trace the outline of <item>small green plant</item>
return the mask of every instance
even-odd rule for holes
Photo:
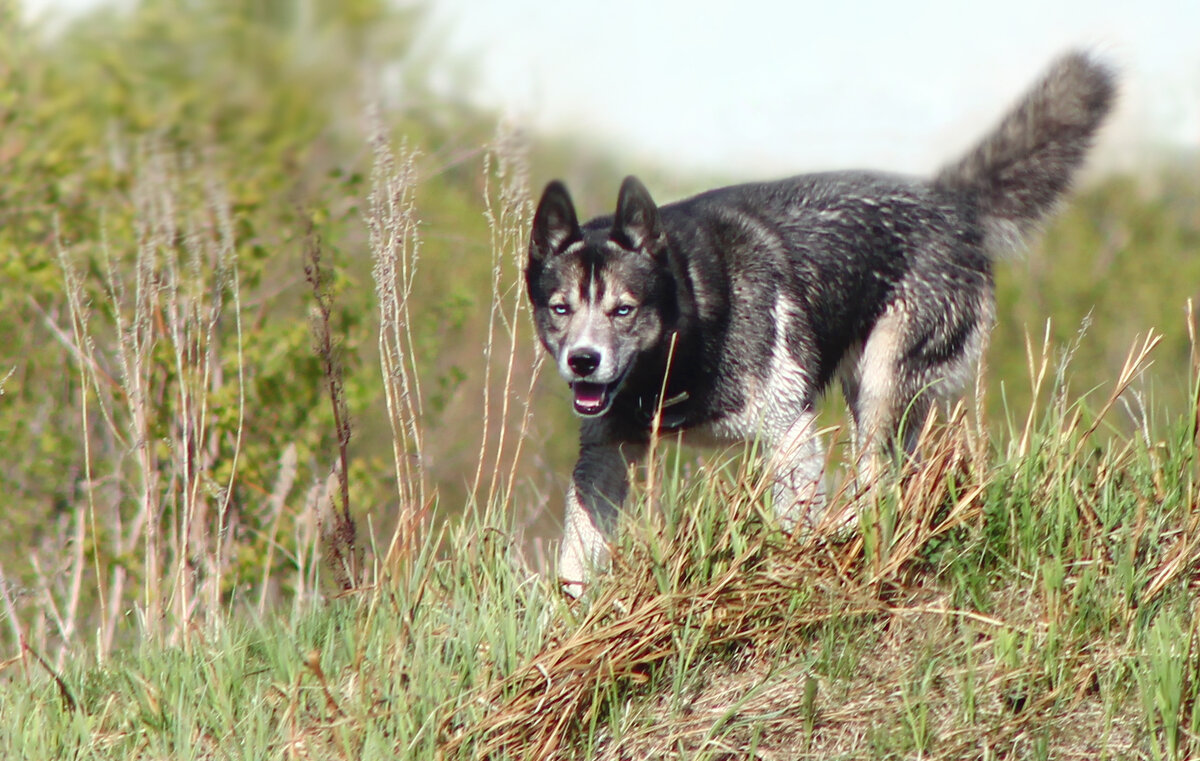
[[[1151,738],[1150,749],[1154,758],[1175,761],[1192,758],[1200,751],[1200,655],[1197,650],[1197,638],[1200,634],[1195,617],[1190,611],[1182,617],[1177,611],[1169,610],[1161,613],[1144,636],[1143,655],[1136,671],[1138,691],[1148,726],[1157,728],[1156,736]]]

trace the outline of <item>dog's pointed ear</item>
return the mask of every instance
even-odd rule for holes
[[[566,187],[561,181],[555,180],[547,185],[539,202],[532,225],[529,255],[531,261],[539,261],[560,252],[583,237],[574,206]]]
[[[644,185],[634,176],[625,177],[619,191],[611,237],[617,243],[631,250],[644,250],[656,254],[664,237],[657,207]]]

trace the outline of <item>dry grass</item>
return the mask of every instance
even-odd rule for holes
[[[1200,529],[1195,455],[1176,463],[1183,473],[1155,472],[1155,483],[1184,478],[1185,492],[1147,494],[1129,526],[1104,507],[1139,464],[1166,467],[1152,450],[1137,464],[1132,442],[1099,455],[1094,442],[1104,419],[1147,363],[1156,340],[1151,336],[1135,346],[1117,383],[1094,416],[1078,405],[1061,407],[1052,433],[1027,423],[1016,464],[988,463],[987,445],[958,408],[945,425],[926,425],[917,460],[907,463],[891,484],[856,503],[861,529],[843,541],[826,529],[795,540],[761,528],[759,495],[744,471],[692,493],[676,494],[678,516],[627,541],[611,577],[529,663],[479,696],[491,709],[476,722],[446,721],[448,755],[466,751],[475,758],[696,758],[1132,758],[1159,744],[1146,734],[1147,711],[1125,676],[1138,669],[1138,645],[1147,616],[1168,588],[1176,608],[1200,588]],[[1042,536],[1031,543],[1005,522],[1023,520],[1005,505],[1013,479],[1028,479],[1028,504],[1074,506],[1072,537],[1056,549]],[[1085,590],[1128,575],[1134,593],[1091,601]],[[1136,554],[1137,571],[1122,563],[1121,550]],[[1200,749],[1200,738],[1189,734],[1183,747]],[[994,545],[1005,535],[1017,537],[1006,549]],[[1158,526],[1146,526],[1150,509],[1160,516]],[[1044,368],[1049,361],[1048,347],[1035,359]],[[1152,546],[1142,540],[1148,531],[1160,537]]]
[[[402,148],[398,159],[393,152],[378,114],[374,112],[369,117],[373,155],[372,187],[366,219],[373,261],[372,275],[379,304],[379,352],[388,420],[392,434],[394,474],[399,502],[399,517],[388,552],[387,565],[391,567],[407,561],[419,542],[431,505],[423,458],[422,400],[409,309],[420,249],[414,194],[416,186],[415,152]]]
[[[245,390],[239,275],[232,216],[222,187],[212,177],[150,141],[138,148],[139,169],[131,197],[136,208],[135,251],[113,251],[102,241],[107,314],[94,315],[79,267],[65,241],[57,243],[68,299],[70,332],[56,328],[56,334],[78,362],[82,378],[80,401],[86,510],[78,510],[72,535],[64,540],[71,561],[66,568],[42,568],[59,645],[65,647],[92,612],[81,607],[86,576],[98,606],[101,653],[112,648],[118,618],[134,605],[149,636],[179,638],[195,621],[214,622],[221,612],[224,577],[234,558],[227,536],[237,531],[231,501],[240,452]],[[232,438],[218,422],[213,398],[233,399],[237,421]],[[109,564],[108,558],[140,556],[140,593],[127,587],[130,576],[124,563]],[[129,456],[103,464],[112,471],[97,473],[93,447],[129,452]],[[233,332],[218,326],[232,320]]]

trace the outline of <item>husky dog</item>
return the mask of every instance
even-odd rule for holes
[[[994,319],[993,259],[1022,245],[1063,198],[1115,96],[1113,73],[1085,53],[1061,57],[979,146],[929,179],[861,171],[822,173],[721,188],[658,208],[641,182],[630,176],[621,184],[614,214],[581,224],[564,184],[549,182],[535,212],[525,276],[539,337],[573,392],[574,411],[582,418],[580,454],[568,492],[558,571],[569,592],[577,595],[592,571],[608,564],[608,544],[627,490],[628,468],[644,456],[652,431],[683,432],[685,440],[713,443],[757,439],[769,455],[774,508],[785,527],[818,520],[822,511],[824,454],[816,430],[814,404],[836,377],[852,413],[860,479],[869,483],[875,472],[870,453],[911,446],[931,404],[957,392],[971,374]]]

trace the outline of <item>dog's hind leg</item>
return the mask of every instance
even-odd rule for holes
[[[867,489],[872,487],[886,465],[885,458],[898,452],[913,453],[931,407],[937,402],[952,398],[968,381],[980,355],[992,321],[993,309],[989,291],[985,291],[975,300],[915,315],[909,313],[902,301],[894,303],[877,322],[866,342],[857,366],[857,387],[852,407],[857,429],[856,443],[859,484]]]
[[[900,372],[901,358],[908,330],[907,315],[903,302],[894,302],[877,321],[857,358],[856,366],[847,372],[853,376],[843,378],[843,386],[855,423],[854,444],[857,476],[860,490],[871,489],[884,469],[883,458],[904,416],[906,404]]]
[[[617,525],[620,508],[628,491],[628,468],[644,456],[645,446],[633,444],[583,445],[567,494],[563,538],[560,548],[558,574],[565,591],[576,598],[582,593],[586,583],[597,572],[607,569],[610,558],[609,542]]]

